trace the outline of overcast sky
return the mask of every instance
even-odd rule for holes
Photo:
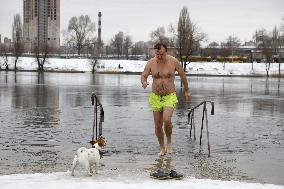
[[[230,35],[238,36],[242,42],[250,40],[257,29],[265,28],[270,31],[275,25],[280,27],[284,13],[284,0],[61,0],[61,30],[67,29],[69,19],[73,16],[88,15],[97,23],[98,19],[98,12],[102,11],[102,37],[105,42],[109,42],[110,38],[120,31],[131,36],[133,41],[136,42],[142,40],[147,42],[150,38],[150,33],[162,25],[167,29],[170,24],[177,25],[179,14],[183,6],[187,6],[191,19],[195,22],[202,32],[208,34],[208,42],[214,41],[219,42],[224,41]],[[11,37],[11,28],[14,14],[19,13],[23,16],[23,0],[0,0],[0,33],[3,41],[3,36]]]

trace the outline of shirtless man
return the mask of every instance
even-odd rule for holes
[[[153,81],[152,86],[152,92],[150,93],[149,102],[152,108],[154,118],[155,128],[155,133],[158,139],[160,147],[160,151],[159,155],[165,155],[166,152],[170,154],[173,152],[172,145],[172,123],[171,121],[174,109],[178,101],[175,90],[175,72],[177,71],[180,77],[184,87],[184,93],[187,100],[191,97],[191,93],[189,91],[187,79],[182,67],[178,60],[172,56],[167,55],[167,49],[166,45],[162,44],[156,44],[154,48],[155,50],[155,57],[149,60],[144,69],[141,76],[141,83],[144,90],[148,84],[147,79],[150,74],[152,74]],[[164,139],[164,131],[168,140],[165,146]]]

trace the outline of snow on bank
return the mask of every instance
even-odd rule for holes
[[[44,65],[44,69],[50,71],[50,70],[55,71],[81,71],[85,72],[93,70],[90,61],[87,59],[70,59],[52,58],[48,58],[46,63]],[[37,70],[38,66],[36,61],[35,58],[29,57],[21,57],[18,61],[17,65],[17,69],[22,70]],[[9,62],[11,62],[9,68],[14,69],[13,59],[14,58],[10,57]]]
[[[171,188],[180,189],[229,189],[227,188],[234,189],[284,189],[284,186],[270,184],[248,183],[244,183],[236,181],[222,181],[216,180],[202,179],[186,178],[182,180],[169,180],[163,181],[151,179],[149,178],[136,180],[127,178],[119,178],[113,179],[105,177],[98,175],[91,177],[73,177],[66,173],[38,173],[34,174],[26,174],[8,175],[0,176],[0,181],[1,189],[21,188],[22,189],[48,189],[52,188],[69,189],[76,189],[80,188],[89,189],[97,188],[102,189],[109,189],[113,188],[118,189],[143,189],[147,188],[156,189],[173,189]]]
[[[195,62],[187,65],[187,73],[195,75],[207,75],[244,76],[250,76],[254,75],[265,76],[266,74],[266,63],[229,63],[207,62]],[[132,60],[100,60],[96,66],[96,70],[99,72],[142,72],[147,61]],[[44,66],[45,70],[54,71],[73,71],[90,72],[92,69],[92,65],[89,59],[71,59],[49,58],[47,63]],[[21,70],[37,70],[37,64],[34,58],[28,57],[21,57],[16,67]],[[270,65],[269,75],[278,75],[278,63],[274,63]],[[11,56],[9,60],[10,64],[9,67],[13,69],[13,59]],[[282,65],[280,70],[283,76],[284,73],[284,65]]]

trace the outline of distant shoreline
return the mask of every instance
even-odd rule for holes
[[[24,70],[20,69],[16,71],[14,69],[4,70],[6,69],[1,69],[0,72],[15,72],[13,73],[22,72],[31,72],[50,73],[93,73],[90,71],[85,71],[69,70],[71,71],[65,70],[46,70],[42,71],[34,70]],[[205,77],[248,77],[257,78],[266,77],[266,75],[260,74],[242,75],[234,75],[208,74],[194,74],[186,73],[186,76]],[[95,71],[94,75],[95,74],[113,74],[132,75],[141,75],[142,72],[127,72],[129,71],[124,72],[106,71]],[[273,74],[270,73],[268,77],[270,78],[284,78],[284,73],[281,73],[281,76],[279,77],[278,73],[277,75]],[[177,73],[176,75],[178,75]]]
[[[120,60],[104,59],[100,59],[95,66],[90,61],[89,59],[69,59],[49,58],[46,62],[44,66],[44,72],[49,73],[92,73],[93,66],[96,74],[115,74],[136,75],[140,75],[143,71],[147,61],[135,60]],[[268,69],[268,77],[284,78],[284,63],[271,63],[267,69],[267,64],[263,63],[232,63],[210,62],[191,62],[187,65],[186,72],[186,76],[219,77],[266,77],[266,70]],[[37,63],[34,58],[30,57],[21,57],[17,64],[17,72],[38,72],[38,67]],[[10,69],[6,71],[15,72],[14,67],[13,61],[13,57],[9,57],[8,64]],[[0,71],[1,73],[6,72],[4,65],[2,63]],[[281,74],[279,77],[279,65]]]
[[[5,69],[1,69],[0,72],[15,72],[13,73],[22,72],[39,72],[46,73],[44,72],[51,73],[87,73],[84,71],[79,71],[73,70],[75,71],[71,71],[57,70],[59,71],[55,70],[46,70],[42,71],[34,70],[24,70],[20,69],[15,71],[14,69],[10,69],[6,70]]]

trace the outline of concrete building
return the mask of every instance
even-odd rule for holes
[[[35,45],[39,46],[43,45],[47,43],[50,47],[58,49],[60,45],[60,0],[23,0],[23,36],[25,44],[25,50],[31,50]]]

